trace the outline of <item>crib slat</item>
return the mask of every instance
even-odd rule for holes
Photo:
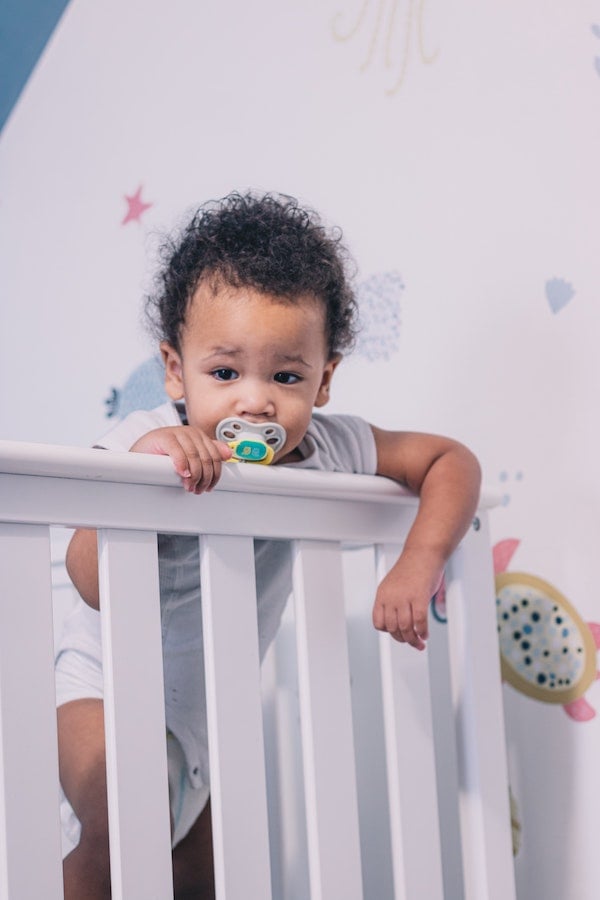
[[[386,750],[395,900],[411,900],[415,897],[425,897],[429,900],[444,900],[443,886],[430,687],[427,651],[418,652],[413,648],[396,642],[389,635],[381,633],[380,638],[380,655]],[[398,558],[401,546],[387,544],[377,546],[377,573],[379,582]]]
[[[459,802],[464,879],[466,900],[514,900],[516,895],[511,841],[508,779],[497,633],[493,573],[487,517],[480,514],[477,520],[478,528],[471,528],[450,561],[447,577],[447,607],[451,680],[455,710],[460,791]]]
[[[106,530],[99,532],[99,563],[105,693],[105,714],[112,892],[113,900],[130,900],[137,897],[159,900],[173,896],[163,677],[156,534]]]
[[[311,893],[311,900],[359,900],[363,897],[349,667],[342,580],[341,547],[335,542],[295,541],[294,546],[294,591],[298,652],[298,665]]]
[[[0,897],[4,900],[58,899],[63,897],[60,830],[58,806],[58,758],[54,685],[53,636],[49,530],[46,526],[1,525],[0,530],[0,803],[0,885]]]
[[[231,536],[202,536],[200,540],[204,644],[205,650],[206,682],[216,892],[218,900],[270,900],[271,891],[264,746],[260,689],[260,669],[253,542],[252,538]]]

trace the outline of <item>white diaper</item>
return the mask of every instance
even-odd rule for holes
[[[167,733],[167,754],[170,806],[173,825],[172,846],[175,847],[187,834],[204,808],[209,798],[209,788],[204,785],[197,788],[192,787],[187,776],[184,755],[180,744],[172,734]],[[63,858],[77,846],[82,828],[78,819],[61,788],[60,797],[60,817],[62,829],[62,850]]]

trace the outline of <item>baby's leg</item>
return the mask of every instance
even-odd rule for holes
[[[208,802],[188,833],[175,847],[173,851],[173,864],[175,900],[214,900],[215,896],[211,818],[210,800]]]
[[[80,699],[65,703],[57,709],[60,777],[63,790],[81,824],[81,836],[79,844],[65,859],[63,865],[65,900],[104,900],[111,897],[104,736],[103,702],[97,699]]]

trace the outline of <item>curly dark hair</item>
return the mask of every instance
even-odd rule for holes
[[[160,253],[164,264],[155,281],[155,291],[146,299],[146,312],[156,335],[179,350],[181,330],[184,326],[189,303],[200,282],[207,281],[215,286],[224,283],[236,288],[249,287],[293,302],[302,296],[310,295],[323,302],[326,313],[326,331],[329,353],[333,355],[352,346],[356,331],[357,307],[350,281],[348,253],[341,242],[341,232],[337,229],[328,232],[315,212],[300,206],[294,198],[277,194],[256,195],[235,192],[218,201],[212,201],[200,207],[179,235],[167,239]]]

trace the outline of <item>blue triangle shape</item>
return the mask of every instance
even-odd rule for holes
[[[70,0],[3,0],[0,16],[0,69],[2,73],[0,91],[0,131],[4,126],[60,18]]]

